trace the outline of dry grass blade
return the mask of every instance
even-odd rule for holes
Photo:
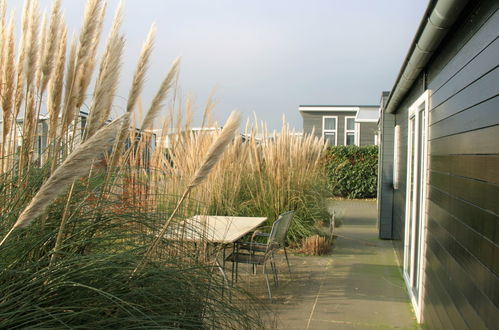
[[[222,132],[218,138],[214,142],[211,146],[201,166],[195,174],[193,179],[189,185],[189,187],[193,187],[198,185],[204,180],[215,165],[221,157],[226,147],[234,138],[235,132],[238,127],[240,123],[240,116],[236,112],[232,112],[223,128]]]
[[[22,18],[22,25],[21,36],[18,48],[19,52],[18,57],[16,63],[16,84],[14,110],[14,114],[16,118],[21,106],[24,99],[24,78],[25,74],[24,63],[26,55],[26,47],[25,45],[28,41],[28,33],[29,21],[30,13],[31,1],[27,0],[24,4]]]
[[[49,120],[48,137],[49,141],[55,140],[58,123],[59,114],[60,114],[63,85],[64,72],[66,49],[66,30],[64,27],[61,32],[61,41],[60,43],[56,61],[54,75],[50,81],[48,92],[47,106],[49,115]]]
[[[95,63],[95,58],[97,47],[99,43],[106,9],[106,5],[100,0],[89,0],[86,5],[83,24],[80,35],[80,42],[76,59],[76,64],[74,81],[72,84],[71,92],[76,99],[76,107],[80,108],[84,102],[86,91],[90,82]]]
[[[240,122],[240,116],[237,112],[232,112],[229,117],[221,133],[212,144],[202,164],[196,172],[193,179],[189,185],[188,185],[172,213],[163,225],[161,230],[147,250],[142,260],[134,270],[132,276],[143,266],[150,254],[156,247],[165,234],[172,220],[176,215],[182,204],[192,189],[206,178],[215,165],[220,159],[224,151],[228,145],[233,139]]]
[[[5,33],[5,25],[6,9],[6,5],[5,0],[0,0],[0,79],[3,75],[4,57],[5,48],[4,44],[6,43],[6,39],[7,37]],[[3,86],[0,82],[0,95],[2,95],[2,90]]]
[[[3,87],[2,94],[1,103],[3,110],[3,142],[5,142],[11,126],[13,118],[12,108],[13,104],[13,97],[15,82],[14,83],[15,75],[14,46],[14,15],[12,15],[10,19],[6,34],[7,39],[5,47],[2,83]]]
[[[151,27],[145,42],[144,42],[137,66],[133,77],[132,86],[129,93],[126,111],[130,113],[133,109],[141,92],[143,86],[150,56],[152,51],[156,29],[154,25]]]
[[[39,22],[40,18],[38,1],[34,0],[31,5],[29,16],[29,20],[28,35],[27,43],[25,44],[26,48],[26,81],[28,88],[34,84],[35,80],[34,80],[37,69],[38,63],[39,44],[38,35]]]
[[[151,128],[154,120],[157,116],[162,107],[162,103],[172,85],[175,78],[177,74],[180,61],[180,58],[177,58],[173,63],[166,77],[162,83],[159,90],[155,96],[147,113],[142,123],[141,129],[144,130]]]
[[[143,45],[136,69],[133,77],[132,86],[129,93],[126,111],[131,114],[135,105],[142,90],[143,84],[144,82],[149,60],[151,54],[156,30],[154,24],[150,30],[146,39]],[[112,155],[109,168],[112,170],[116,167],[123,150],[124,145],[128,132],[130,124],[129,119],[123,122]]]
[[[77,147],[41,187],[29,204],[20,215],[12,228],[0,243],[0,246],[7,239],[11,232],[17,228],[28,226],[31,222],[44,212],[47,207],[61,194],[70,186],[73,180],[87,174],[96,156],[104,152],[112,146],[122,122],[130,114],[126,114],[101,129],[84,143]]]
[[[41,67],[41,70],[43,74],[43,79],[41,87],[41,90],[44,91],[47,85],[51,75],[53,69],[54,63],[54,58],[56,58],[57,44],[57,40],[59,40],[59,36],[60,30],[59,25],[61,21],[60,6],[60,0],[54,0],[52,7],[50,18],[50,25],[48,31],[48,38],[46,47],[44,51],[43,56]]]
[[[108,39],[98,75],[87,122],[85,139],[87,139],[95,133],[105,122],[108,118],[111,110],[112,103],[117,86],[121,64],[121,60],[124,44],[124,38],[119,31],[122,21],[122,8],[120,4],[117,9],[110,34]]]
[[[64,103],[62,122],[61,136],[63,136],[67,128],[74,119],[75,115],[75,108],[76,98],[73,91],[74,85],[76,60],[77,52],[76,36],[73,34],[71,41],[69,55],[67,63],[66,76],[65,82]]]

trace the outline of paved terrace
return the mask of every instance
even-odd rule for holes
[[[336,229],[335,234],[339,236],[335,241],[333,251],[329,255],[316,257],[293,255],[290,260],[293,272],[291,280],[287,273],[280,276],[280,286],[272,289],[275,299],[271,307],[275,313],[275,319],[268,324],[279,329],[418,329],[415,319],[398,265],[391,241],[385,241],[377,239],[376,220],[376,203],[371,201],[332,201],[330,210],[334,210],[341,221],[341,226]],[[255,278],[250,283],[254,290],[258,285],[263,289],[266,284]],[[285,264],[279,262],[279,269],[286,271]]]

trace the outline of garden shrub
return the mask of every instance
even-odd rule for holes
[[[331,192],[334,196],[350,198],[375,198],[377,189],[378,146],[335,146],[328,149],[328,157],[326,166],[328,178],[328,186]]]

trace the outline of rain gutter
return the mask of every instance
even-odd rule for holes
[[[389,113],[394,113],[398,106],[412,86],[414,82],[422,71],[450,29],[469,0],[439,0],[435,1],[431,1],[424,15],[396,81],[386,105],[385,111]]]

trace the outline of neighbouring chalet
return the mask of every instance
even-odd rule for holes
[[[303,134],[309,134],[313,133],[319,137],[324,137],[324,140],[330,145],[354,145],[361,146],[377,144],[377,123],[379,115],[379,105],[299,105],[299,111],[303,119]]]
[[[408,290],[418,321],[430,329],[498,329],[499,325],[499,216],[499,22],[498,1],[439,0],[430,2],[393,88],[389,93],[383,93],[379,123],[380,145],[378,204],[380,238],[394,240]]]
[[[44,114],[40,114],[37,125],[37,135],[33,144],[33,160],[37,166],[41,166],[44,160],[42,156],[47,150],[48,146],[48,136],[49,116]],[[75,138],[75,142],[79,142],[83,135],[89,113],[80,110],[76,120],[71,124],[76,126],[77,135]],[[19,118],[16,120],[17,124],[15,126],[17,151],[18,151],[23,141],[23,119]],[[150,155],[150,151],[154,150],[156,145],[156,133],[152,129],[150,138],[147,142],[150,148],[146,148],[144,154],[144,160],[149,159]],[[140,129],[136,128],[135,131],[135,138],[138,142],[142,133]],[[129,136],[125,142],[125,148],[128,149],[131,145]],[[3,128],[2,121],[0,119],[0,144],[1,140]],[[110,123],[112,119],[107,119],[106,124]],[[74,129],[71,125],[70,136]]]

